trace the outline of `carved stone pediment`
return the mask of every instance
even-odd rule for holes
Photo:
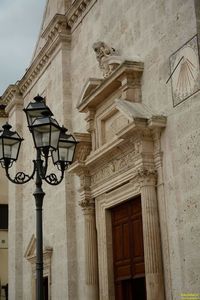
[[[141,78],[143,71],[143,63],[138,61],[134,62],[125,60],[119,65],[109,77],[101,81],[97,88],[94,89],[92,93],[84,97],[84,101],[80,101],[77,109],[81,112],[86,112],[89,110],[96,108],[99,104],[107,102],[106,100],[113,94],[118,95],[118,98],[125,99],[134,102],[141,102]]]

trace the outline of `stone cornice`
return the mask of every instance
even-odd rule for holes
[[[16,93],[20,93],[20,92],[19,88],[18,83],[16,84],[12,84],[8,86],[8,87],[3,94],[1,98],[1,102],[2,104],[6,104],[6,105],[10,103],[13,98],[13,97]]]
[[[21,110],[23,109],[24,101],[21,94],[17,94],[17,93],[13,96],[12,101],[9,102],[8,105],[7,105],[5,110],[7,114],[10,114],[13,109],[16,110]]]
[[[52,256],[53,250],[52,248],[45,248],[43,251],[43,255],[44,263],[49,257],[49,260]],[[34,254],[31,256],[26,257],[26,258],[30,263],[35,264],[36,260],[36,255]]]
[[[97,1],[98,0],[76,0],[69,9],[66,14],[67,22],[68,26],[70,27],[72,31],[77,27],[85,16]]]
[[[45,38],[46,42],[44,46],[39,53],[19,83],[19,87],[22,93],[26,92],[26,91],[29,87],[30,86],[34,84],[36,78],[38,78],[38,77],[41,72],[48,64],[57,47],[59,46],[61,42],[69,42],[70,44],[71,38],[70,33],[67,29],[66,17],[64,15],[56,14],[45,30],[42,34],[42,37]]]
[[[48,39],[53,40],[55,36],[59,33],[61,33],[59,34],[66,33],[67,24],[65,16],[60,14],[56,14],[45,29],[42,33],[41,37],[43,38],[47,41]]]

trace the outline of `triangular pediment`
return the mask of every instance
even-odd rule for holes
[[[84,86],[83,87],[80,98],[79,97],[78,105],[79,105],[84,102],[86,98],[92,94],[97,87],[101,84],[102,80],[102,79],[93,78],[89,78],[86,82]]]
[[[24,257],[28,259],[29,258],[35,255],[36,243],[36,239],[34,234],[32,235],[26,250],[24,256]]]
[[[34,234],[31,237],[31,238],[29,242],[26,250],[24,256],[27,260],[29,260],[35,257],[36,255],[36,238]],[[44,245],[43,251],[43,255],[47,254],[45,253],[50,253],[52,252],[52,248],[48,246],[46,246]]]

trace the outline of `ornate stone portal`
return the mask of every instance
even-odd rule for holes
[[[87,128],[88,133],[76,135],[79,142],[75,163],[69,169],[80,176],[80,193],[81,199],[80,204],[83,208],[85,219],[85,250],[87,296],[88,300],[100,299],[105,300],[115,299],[114,290],[112,254],[112,237],[110,213],[109,209],[116,205],[141,194],[143,226],[146,287],[148,300],[165,300],[164,290],[161,243],[159,219],[156,186],[160,172],[157,172],[161,165],[162,156],[160,150],[160,135],[166,124],[166,117],[155,115],[148,107],[141,103],[141,78],[143,70],[143,62],[124,61],[104,80],[95,85],[99,81],[93,79],[89,80],[78,106],[79,111],[86,113]]]

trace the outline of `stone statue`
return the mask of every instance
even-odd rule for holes
[[[93,44],[93,48],[96,54],[97,61],[99,62],[100,69],[101,69],[103,73],[103,77],[105,78],[111,75],[116,67],[121,64],[122,60],[120,56],[119,56],[117,52],[114,48],[110,47],[103,42],[101,41],[100,41]]]

